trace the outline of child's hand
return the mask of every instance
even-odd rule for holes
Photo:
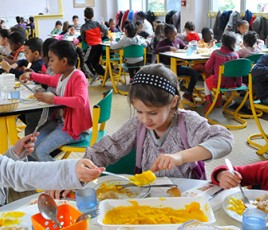
[[[170,50],[170,51],[174,52],[178,49],[176,47],[172,47],[171,45]]]
[[[79,160],[76,167],[76,172],[78,179],[82,182],[89,182],[99,177],[100,175],[105,169],[104,167],[100,167],[100,168],[93,164],[93,162],[88,159],[82,158],[84,159]]]
[[[19,156],[25,151],[26,155],[28,155],[32,153],[33,152],[36,139],[36,138],[39,134],[37,131],[36,133],[28,135],[20,139],[13,147],[13,152]]]
[[[55,95],[51,92],[38,92],[34,94],[35,98],[39,101],[44,102],[48,104],[53,104],[54,102],[54,97]]]
[[[27,83],[25,82],[29,81],[31,76],[30,77],[31,73],[32,72],[26,72],[22,74],[22,76],[21,74],[19,78],[20,82]]]
[[[2,59],[1,65],[3,69],[7,72],[9,72],[11,68],[11,66],[7,61],[3,60]]]
[[[154,162],[150,170],[153,172],[155,172],[161,170],[167,170],[171,169],[177,165],[178,165],[182,164],[182,160],[180,155],[176,154],[161,154],[161,155],[157,157],[157,158]]]
[[[236,187],[240,184],[242,178],[240,173],[239,173],[235,171],[235,174],[233,174],[228,170],[224,170],[226,171],[222,171],[217,174],[217,178],[216,178],[219,183],[220,187],[225,188],[223,189],[228,189]]]

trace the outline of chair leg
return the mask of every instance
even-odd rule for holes
[[[60,159],[66,159],[70,156],[71,152],[70,151],[66,151],[62,158]]]

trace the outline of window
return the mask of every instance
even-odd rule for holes
[[[117,0],[117,3],[118,11],[125,11],[129,9],[130,9],[130,1],[122,0]]]
[[[257,0],[251,1],[253,0],[247,0],[246,5],[246,9],[248,9],[252,12],[257,13],[268,13],[268,1],[266,0]]]
[[[168,12],[172,10],[180,11],[181,7],[181,0],[173,1],[175,0],[166,0],[166,11]]]
[[[240,0],[219,0],[215,1],[215,0],[213,2],[213,11],[217,11],[221,10],[219,11],[230,10],[235,10],[239,12],[240,12],[241,2]]]
[[[165,0],[148,0],[148,8],[147,6],[148,10],[149,10],[153,12],[164,12],[165,10]]]
[[[141,11],[143,8],[143,2],[140,0],[131,0],[131,9],[134,11]]]

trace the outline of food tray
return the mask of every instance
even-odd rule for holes
[[[215,222],[215,218],[212,209],[209,204],[205,199],[198,197],[167,197],[163,198],[156,198],[134,199],[140,205],[148,205],[152,207],[169,207],[175,209],[185,208],[185,205],[189,204],[193,202],[199,202],[200,204],[201,210],[203,210],[205,214],[209,218],[207,223],[211,223]],[[99,208],[100,210],[100,214],[98,218],[98,222],[102,227],[102,229],[107,230],[129,229],[134,230],[148,229],[157,230],[164,230],[162,229],[171,230],[176,230],[183,224],[168,224],[134,225],[118,225],[104,224],[103,221],[105,214],[110,210],[116,207],[121,206],[131,206],[130,200],[113,200],[109,199],[100,202]]]
[[[0,100],[0,112],[9,112],[15,110],[18,106],[19,100]]]

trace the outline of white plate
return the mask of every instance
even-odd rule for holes
[[[188,51],[184,49],[178,49],[174,52],[179,53],[186,53]]]
[[[39,213],[38,207],[37,204],[37,199],[35,199],[31,201],[31,202],[24,206],[14,211],[6,212],[1,212],[0,215],[6,213],[11,213],[17,211],[26,213],[24,214],[26,215],[22,218],[19,219],[21,219],[21,223],[18,225],[11,225],[14,226],[19,227],[23,227],[28,230],[31,230],[32,228],[31,216],[36,214]],[[55,201],[58,206],[66,203],[72,206],[77,209],[76,203],[75,201],[63,200],[55,200]],[[2,229],[0,226],[0,230]],[[1,215],[0,217],[1,219]]]
[[[9,211],[5,212],[0,212],[0,220],[3,219],[4,219],[4,221],[8,221],[8,223],[6,226],[5,222],[3,224],[1,228],[0,226],[0,229],[3,229],[7,227],[20,227],[28,230],[28,229],[30,230],[32,225],[31,222],[31,214],[27,213],[28,212],[18,211]],[[13,215],[17,212],[21,212],[24,213],[24,216],[20,217],[16,217]]]
[[[241,192],[236,192],[236,193],[226,196],[222,204],[224,210],[227,214],[228,215],[232,218],[240,222],[242,222],[242,215],[240,215],[233,211],[227,209],[230,204],[229,205],[228,200],[232,197],[236,199],[241,199],[242,195]],[[264,194],[268,194],[268,191],[262,190],[258,190],[252,189],[254,190],[244,190],[245,195],[247,196],[250,201],[251,202],[252,202],[258,197]],[[268,226],[268,222],[267,225],[265,226]]]
[[[142,198],[146,197],[148,196],[150,192],[150,188],[148,187],[138,187],[134,186],[136,187],[130,187],[126,188],[132,193],[133,193],[133,196],[121,195],[120,194],[119,199]],[[86,186],[88,187],[97,188],[104,182],[112,182],[110,183],[116,182],[117,185],[119,181],[120,184],[122,184],[128,183],[128,181],[118,179],[118,177],[112,176],[102,176],[91,182]],[[129,175],[124,175],[127,176],[131,176]]]
[[[211,54],[209,53],[200,53],[199,55],[202,57],[210,57]]]

